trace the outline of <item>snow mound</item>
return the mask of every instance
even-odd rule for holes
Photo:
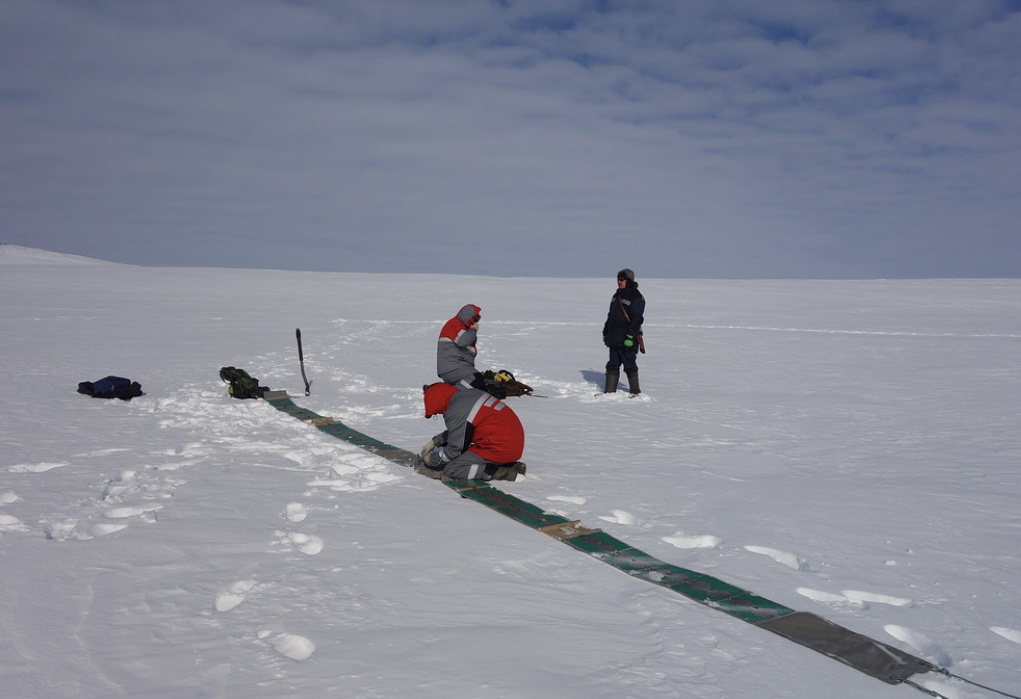
[[[0,264],[7,265],[111,265],[116,263],[78,255],[55,252],[16,245],[0,243]]]

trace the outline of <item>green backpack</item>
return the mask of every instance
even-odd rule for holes
[[[229,384],[228,393],[234,398],[241,399],[262,398],[264,393],[270,388],[258,385],[258,380],[249,375],[245,370],[231,366],[221,368],[219,375],[224,382]]]

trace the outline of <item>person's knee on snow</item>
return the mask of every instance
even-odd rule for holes
[[[442,468],[445,477],[489,481],[501,466],[508,466],[517,462],[523,453],[524,431],[519,419],[507,404],[484,391],[473,388],[459,388],[443,382],[424,387],[423,398],[426,418],[443,415],[446,431],[433,440],[434,448],[424,460],[431,469]]]

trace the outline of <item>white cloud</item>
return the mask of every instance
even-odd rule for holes
[[[1021,9],[995,0],[957,2],[718,1],[430,3],[394,0],[372,2],[68,3],[43,0],[10,0],[0,10],[0,50],[13,70],[0,75],[0,136],[13,145],[0,161],[0,223],[9,241],[137,262],[434,271],[446,271],[451,249],[465,268],[484,269],[496,248],[529,273],[597,275],[609,250],[631,246],[653,276],[968,276],[1021,274],[1021,253],[1004,245],[1018,218],[1021,85],[1016,72]],[[966,259],[946,245],[915,246],[921,234],[959,238],[981,216]]]

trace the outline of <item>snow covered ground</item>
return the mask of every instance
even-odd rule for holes
[[[299,403],[387,442],[416,451],[441,426],[422,417],[420,386],[434,380],[435,335],[464,302],[483,307],[479,368],[507,368],[548,398],[509,399],[526,428],[527,479],[499,486],[532,503],[603,530],[667,562],[701,571],[793,608],[809,611],[1002,691],[1021,694],[1021,281],[747,281],[641,280],[648,304],[642,399],[600,395],[604,354],[599,337],[617,270],[598,280],[343,274],[124,266],[0,245],[0,374],[5,396],[0,408],[0,695],[23,698],[178,697],[763,698],[924,696],[911,687],[888,685],[760,629],[615,570],[396,465],[336,440],[258,401],[232,401],[216,374],[222,365],[241,366]],[[112,374],[140,381],[147,395],[128,402],[96,400],[76,393],[77,384]],[[930,673],[914,679],[951,699],[992,696],[961,681]],[[312,396],[303,397],[294,328],[301,327]]]

